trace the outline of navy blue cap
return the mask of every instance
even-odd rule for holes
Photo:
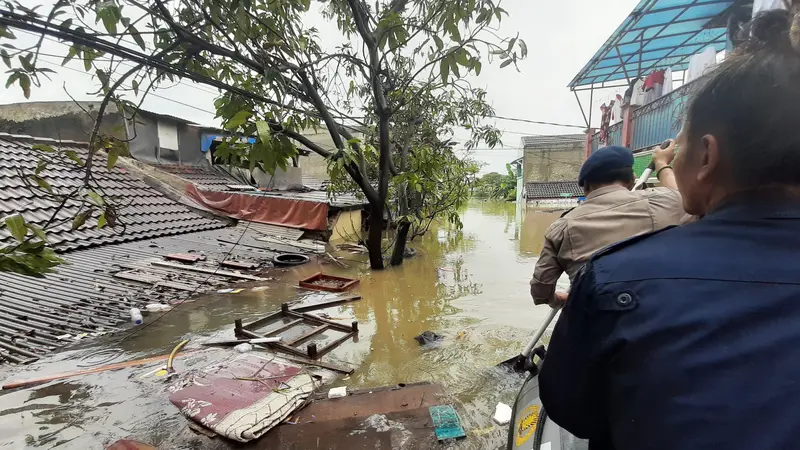
[[[608,146],[597,150],[590,155],[583,164],[580,170],[578,180],[579,186],[583,187],[588,180],[590,183],[593,178],[606,172],[611,170],[627,168],[632,168],[634,163],[634,158],[631,150],[621,146]]]

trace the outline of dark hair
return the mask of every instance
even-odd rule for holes
[[[751,24],[751,37],[736,49],[711,73],[703,80],[688,109],[687,131],[690,142],[697,142],[703,135],[712,134],[718,139],[720,147],[724,149],[723,157],[729,162],[732,169],[732,182],[742,188],[752,188],[773,184],[800,185],[800,82],[800,16],[785,10],[774,10],[758,14]]]
[[[584,182],[585,185],[593,186],[610,184],[618,182],[627,183],[633,183],[635,180],[632,168],[619,168],[605,171],[600,171],[596,174],[592,173],[591,177],[587,177]]]

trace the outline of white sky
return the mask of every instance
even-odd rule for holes
[[[501,25],[500,35],[513,36],[516,32],[526,43],[529,51],[527,59],[519,63],[519,73],[510,66],[502,69],[484,64],[482,74],[472,83],[487,90],[489,99],[498,115],[532,120],[582,125],[584,121],[574,95],[567,87],[568,83],[637,4],[639,0],[571,0],[563,2],[531,0],[506,0],[501,4],[509,13]],[[143,107],[148,110],[181,117],[201,124],[215,125],[213,102],[215,95],[213,88],[205,86],[195,87],[189,80],[175,86],[158,90],[144,101]],[[97,90],[97,82],[83,72],[82,63],[73,61],[64,68],[58,67],[66,51],[66,46],[46,40],[43,52],[57,56],[42,56],[58,74],[50,74],[53,80],[33,89],[30,101],[49,101],[70,100],[64,88],[77,100],[97,99],[88,94]],[[482,172],[505,172],[505,163],[517,158],[520,139],[524,134],[561,134],[580,133],[579,129],[530,124],[500,120],[496,125],[505,131],[503,138],[504,147],[491,150],[480,149],[473,151],[472,156],[486,164]],[[322,42],[326,42],[325,36],[339,36],[335,26],[314,13],[309,22],[319,29]],[[26,102],[18,84],[3,90],[0,85],[0,104]],[[595,126],[599,123],[599,105],[613,94],[609,90],[595,94],[592,121]],[[582,99],[585,109],[588,102],[587,94]],[[22,33],[15,33],[21,38],[26,36]],[[52,3],[46,0],[34,3]]]

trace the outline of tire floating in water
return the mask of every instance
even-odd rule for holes
[[[283,253],[277,255],[273,257],[273,263],[277,266],[295,266],[304,264],[309,262],[310,258],[306,255],[294,253]]]

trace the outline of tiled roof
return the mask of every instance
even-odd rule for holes
[[[526,199],[544,199],[572,197],[579,197],[584,195],[583,189],[579,186],[577,181],[557,181],[553,182],[530,182],[526,184]]]
[[[76,230],[71,230],[72,218],[78,214],[80,207],[79,202],[70,200],[56,217],[56,224],[47,230],[48,239],[57,251],[61,251],[204,230],[223,227],[227,223],[200,215],[185,206],[171,200],[119,167],[107,171],[105,155],[96,154],[92,172],[97,184],[104,195],[115,200],[115,204],[120,205],[116,227],[97,228],[97,214]],[[38,153],[30,149],[33,144],[41,142],[63,150],[74,150],[84,161],[87,154],[86,146],[75,142],[63,142],[59,144],[52,140],[38,140],[28,137],[0,134],[0,217],[19,212],[30,222],[42,226],[48,221],[57,208],[56,201],[28,188],[19,174],[18,169],[29,175],[35,170],[38,160]],[[66,166],[51,165],[41,174],[57,193],[82,184],[83,172],[70,170]],[[0,245],[12,239],[9,232],[3,228],[0,232]]]
[[[195,184],[200,188],[205,189],[226,191],[230,189],[226,186],[233,185],[242,185],[243,182],[224,172],[210,167],[202,167],[186,165],[155,165],[154,167],[180,177]]]
[[[524,149],[533,149],[545,147],[571,147],[579,144],[583,144],[586,138],[585,134],[571,134],[569,135],[548,135],[526,136],[522,137],[522,144]]]

